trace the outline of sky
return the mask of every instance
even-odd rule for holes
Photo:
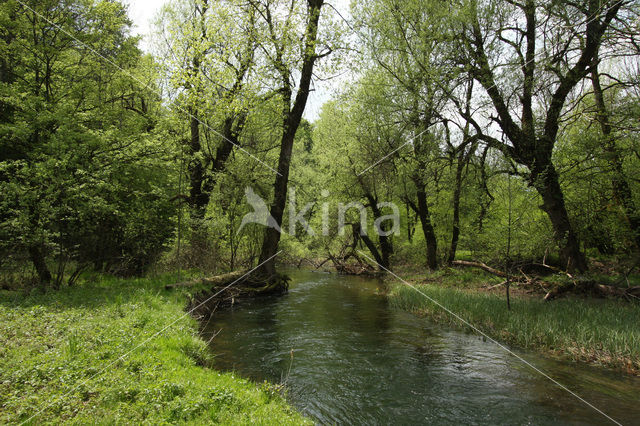
[[[125,3],[129,5],[129,16],[133,21],[134,25],[133,32],[143,37],[139,46],[144,50],[148,52],[150,44],[151,23],[161,8],[169,0],[125,0]],[[344,79],[337,78],[333,80],[322,82],[314,81],[313,90],[310,94],[305,111],[304,117],[313,122],[318,118],[322,105],[329,100]],[[348,13],[350,0],[332,0],[331,3],[340,11],[343,16],[348,16]]]

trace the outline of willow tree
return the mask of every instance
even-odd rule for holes
[[[248,0],[257,13],[260,36],[258,42],[260,52],[281,101],[281,124],[280,147],[276,176],[273,187],[273,201],[269,209],[270,214],[281,229],[287,194],[291,158],[294,140],[308,100],[314,69],[317,60],[330,54],[332,50],[328,45],[321,49],[317,48],[320,21],[324,0],[288,1]],[[275,275],[275,257],[280,239],[280,230],[270,226],[265,232],[259,259],[261,265],[257,273],[268,277]]]
[[[480,138],[507,156],[528,169],[527,179],[540,195],[543,201],[542,208],[548,216],[554,229],[554,237],[558,241],[563,266],[570,270],[584,271],[588,266],[569,216],[553,157],[554,147],[566,112],[579,83],[588,76],[599,47],[624,3],[618,0],[590,0],[583,2],[523,0],[514,2],[470,0],[456,12],[459,19],[456,50],[459,63],[484,89],[493,109],[488,116],[501,130],[508,142],[482,131],[478,123],[473,121]]]
[[[447,143],[452,155],[458,158],[457,188],[453,192],[453,225],[450,255],[454,257],[459,235],[459,210],[462,179],[462,167],[470,155],[466,148],[470,140],[468,128],[462,133],[459,143],[455,144],[451,136],[444,142],[442,135],[452,135],[443,130],[451,118],[443,116],[452,95],[461,97],[460,103],[465,104],[465,89],[456,89],[464,84],[460,71],[449,62],[452,35],[448,28],[451,23],[449,19],[450,6],[439,2],[419,0],[402,1],[398,0],[367,0],[356,6],[355,15],[361,27],[368,55],[374,67],[388,76],[387,81],[388,102],[395,112],[395,120],[405,132],[405,137],[391,141],[384,154],[391,153],[384,161],[394,161],[398,158],[412,168],[409,173],[413,188],[412,194],[406,194],[406,201],[418,216],[426,243],[426,260],[430,270],[438,267],[438,242],[430,208],[430,195],[427,189],[431,179],[429,170],[434,162],[443,155],[441,147]],[[404,144],[406,148],[398,149]]]
[[[318,142],[314,152],[319,158],[320,165],[325,175],[323,184],[331,193],[338,205],[333,211],[338,215],[337,221],[339,226],[351,224],[352,239],[349,243],[354,249],[358,243],[362,242],[381,270],[390,269],[394,246],[393,238],[396,231],[391,227],[392,223],[385,216],[385,212],[390,206],[384,204],[395,199],[399,169],[393,162],[384,161],[376,165],[374,171],[368,173],[368,169],[388,153],[389,144],[401,138],[402,134],[395,121],[396,117],[393,113],[395,105],[389,102],[389,95],[386,75],[378,70],[370,70],[358,81],[350,85],[339,97],[324,105],[313,135]],[[338,229],[338,235],[344,234],[344,229]]]

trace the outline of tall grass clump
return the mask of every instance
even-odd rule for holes
[[[636,373],[640,372],[640,304],[617,300],[568,298],[548,302],[533,298],[517,298],[513,300],[511,311],[507,310],[505,299],[497,294],[465,291],[449,287],[426,284],[416,286],[417,289],[499,341],[526,348],[538,349],[576,360],[589,361],[620,368]],[[427,316],[437,321],[467,328],[464,324],[415,290],[403,283],[392,286],[389,299],[393,306]]]

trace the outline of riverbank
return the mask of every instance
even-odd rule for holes
[[[0,423],[24,422],[34,416],[31,423],[167,423],[298,424],[309,422],[287,405],[278,386],[267,384],[257,385],[230,373],[222,373],[215,370],[215,362],[206,344],[198,335],[198,323],[184,312],[189,295],[186,291],[165,291],[164,285],[177,281],[175,276],[166,276],[160,279],[142,279],[122,280],[111,278],[94,279],[56,292],[26,294],[0,291]]]
[[[511,311],[507,310],[503,286],[487,290],[501,280],[480,272],[453,269],[431,275],[399,274],[419,290],[499,341],[522,348],[532,349],[564,359],[592,363],[624,371],[631,374],[640,375],[640,304],[619,300],[572,297],[546,302],[538,295],[530,295],[518,288],[512,290]],[[460,321],[405,284],[389,277],[390,287],[389,293],[390,303],[395,307],[428,317],[436,321],[466,328]]]

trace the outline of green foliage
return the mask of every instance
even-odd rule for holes
[[[13,60],[4,64],[1,105],[3,118],[0,123],[0,190],[4,195],[0,201],[1,252],[19,260],[26,256],[36,263],[41,282],[45,284],[50,280],[47,270],[55,260],[54,283],[59,286],[70,264],[77,271],[89,266],[127,274],[140,273],[155,259],[172,230],[172,206],[167,197],[172,177],[166,173],[167,159],[155,128],[159,113],[159,98],[141,82],[146,81],[153,87],[155,76],[154,64],[137,49],[137,38],[129,36],[130,23],[123,5],[116,2],[73,1],[61,8],[54,1],[28,2],[28,8],[10,0],[2,3],[0,17],[13,21],[2,30],[2,49],[13,53]],[[108,57],[109,64],[96,54]]]

